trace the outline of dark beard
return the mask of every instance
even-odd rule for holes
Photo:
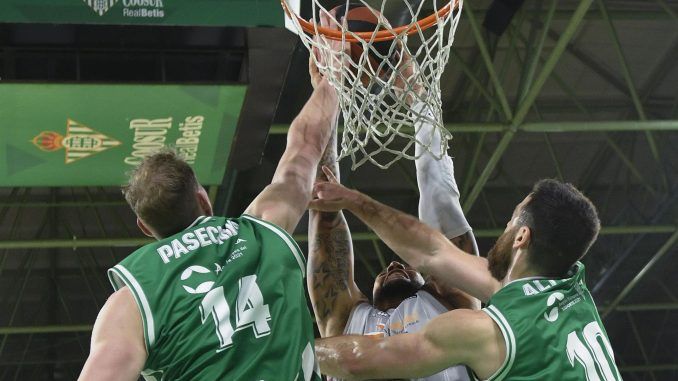
[[[516,228],[512,228],[512,229],[503,233],[498,239],[494,246],[489,250],[487,258],[488,260],[488,268],[492,276],[501,282],[506,277],[511,264],[513,251],[512,246],[517,230]]]
[[[374,306],[381,306],[385,305],[394,308],[404,300],[416,294],[416,293],[420,288],[412,281],[404,279],[394,279],[383,285],[379,293],[375,295]]]

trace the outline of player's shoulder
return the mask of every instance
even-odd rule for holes
[[[134,303],[134,296],[131,290],[127,286],[123,286],[112,293],[107,299],[106,304],[114,306],[122,307],[130,303]]]
[[[132,290],[128,286],[123,286],[109,296],[105,304],[100,313],[108,322],[117,321],[132,321],[141,320],[137,304]]]

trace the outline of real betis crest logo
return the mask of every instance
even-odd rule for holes
[[[96,12],[99,16],[103,16],[108,10],[116,4],[118,0],[83,0],[86,4]]]
[[[56,132],[50,131],[43,131],[31,141],[40,149],[44,151],[55,151],[64,148],[66,153],[65,158],[65,163],[69,164],[97,153],[119,145],[122,143],[73,120],[68,119],[66,136],[63,136]]]

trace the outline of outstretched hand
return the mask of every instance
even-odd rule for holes
[[[326,74],[330,73],[340,81],[342,77],[342,68],[351,64],[348,62],[351,52],[351,44],[344,41],[332,40],[318,33],[314,38],[314,42],[309,59],[309,72],[311,76],[311,83],[315,89],[323,80],[323,74],[320,69],[321,67]],[[337,31],[341,31],[341,26],[335,18],[335,11],[333,10],[328,13],[321,12],[319,16],[319,26]],[[318,46],[327,46],[331,49],[319,49]]]
[[[319,182],[315,184],[313,191],[314,198],[309,204],[310,209],[326,212],[335,212],[349,207],[356,198],[357,192],[349,189],[340,184],[335,176],[332,172],[329,167],[323,165],[322,169],[329,181]]]
[[[406,101],[411,107],[417,99],[422,96],[425,90],[421,80],[417,61],[414,59],[404,46],[400,46],[400,50],[401,60],[399,64],[396,68],[397,74],[394,84],[394,90],[398,93],[404,93],[406,97]],[[404,43],[399,41],[398,44],[402,44]]]

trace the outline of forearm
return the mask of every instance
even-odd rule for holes
[[[309,255],[307,277],[309,293],[321,336],[325,337],[338,335],[342,334],[353,307],[360,302],[367,300],[354,282],[353,265],[354,267],[351,235],[342,213],[333,217],[314,211],[309,211]]]
[[[338,100],[336,92],[326,80],[323,80],[314,90],[309,99],[293,122],[296,121],[303,123],[311,124],[331,125],[335,123],[339,111],[338,104]],[[332,133],[331,128],[326,128],[325,131],[328,140]],[[326,146],[327,140],[319,147],[322,152]]]
[[[315,344],[316,355],[320,366],[321,373],[326,375],[343,379],[362,379],[362,374],[359,374],[365,370],[356,362],[361,358],[360,354],[369,351],[373,343],[369,340],[375,340],[364,336],[338,336],[324,339],[316,339]]]
[[[307,102],[297,116],[292,122],[287,137],[287,144],[288,148],[292,146],[307,146],[313,148],[317,155],[316,159],[319,161],[329,142],[333,135],[336,127],[338,112],[338,102],[336,91],[331,87],[327,81],[322,81],[314,90]]]
[[[291,233],[295,228],[306,209],[310,200],[315,171],[330,136],[331,125],[337,117],[337,111],[336,96],[333,89],[324,81],[315,90],[297,118],[293,121],[288,132],[286,149],[279,162],[270,185],[259,194],[245,212],[276,224]]]
[[[417,181],[420,195],[419,202],[419,218],[430,226],[439,230],[450,239],[462,235],[472,229],[465,217],[459,200],[460,195],[454,175],[454,164],[452,159],[442,148],[446,146],[443,141],[444,137],[441,132],[425,119],[421,118],[415,124],[417,138],[420,143],[415,146],[415,162]],[[421,104],[417,106],[420,110],[425,105]],[[428,112],[425,109],[419,112]]]
[[[344,379],[389,379],[418,378],[434,374],[456,362],[455,353],[445,353],[420,334],[410,333],[381,338],[366,336],[340,336],[316,340],[315,347],[321,373]]]
[[[485,258],[468,255],[455,246],[441,233],[422,223],[414,217],[398,211],[380,203],[357,191],[352,191],[347,208],[370,227],[393,251],[413,267],[426,274],[430,274],[445,287],[456,287],[483,301],[487,300],[498,288],[499,283],[489,273]]]
[[[478,309],[481,307],[478,299],[461,290],[454,286],[449,285],[450,282],[439,282],[433,276],[426,280],[426,285],[431,291],[432,295],[436,295],[436,298],[451,309],[460,308]],[[457,247],[468,254],[478,255],[477,247],[471,230],[463,234],[449,240]],[[475,288],[466,284],[466,289]],[[489,276],[486,270],[485,274]]]
[[[422,223],[416,218],[385,205],[357,191],[353,191],[351,200],[348,205],[349,210],[373,230],[380,238],[384,242],[402,258],[412,266],[422,271],[426,270],[429,263],[435,254],[445,246],[446,238],[438,231]]]
[[[499,368],[505,358],[504,348],[505,344],[504,339],[498,327],[490,317],[481,311],[455,310],[435,317],[416,333],[408,333],[382,338],[373,338],[365,336],[342,336],[316,340],[316,353],[322,373],[337,377],[358,379],[389,378],[408,379],[428,376],[455,365],[464,363],[485,379]]]
[[[400,341],[398,335],[387,339],[378,339],[366,336],[347,335],[321,339],[316,339],[315,345],[316,353],[322,374],[348,380],[358,380],[378,378],[400,378],[412,376],[412,370],[408,363],[407,376],[399,369],[382,365],[397,362],[404,363],[400,354],[407,351],[397,345],[393,345],[392,341]]]
[[[317,166],[332,134],[332,124],[336,123],[338,109],[336,93],[324,80],[315,90],[299,114],[292,123],[288,132],[286,149],[273,177],[272,183],[279,183],[290,184],[297,188],[302,185],[304,191],[308,190],[307,194],[310,198],[310,191]]]

